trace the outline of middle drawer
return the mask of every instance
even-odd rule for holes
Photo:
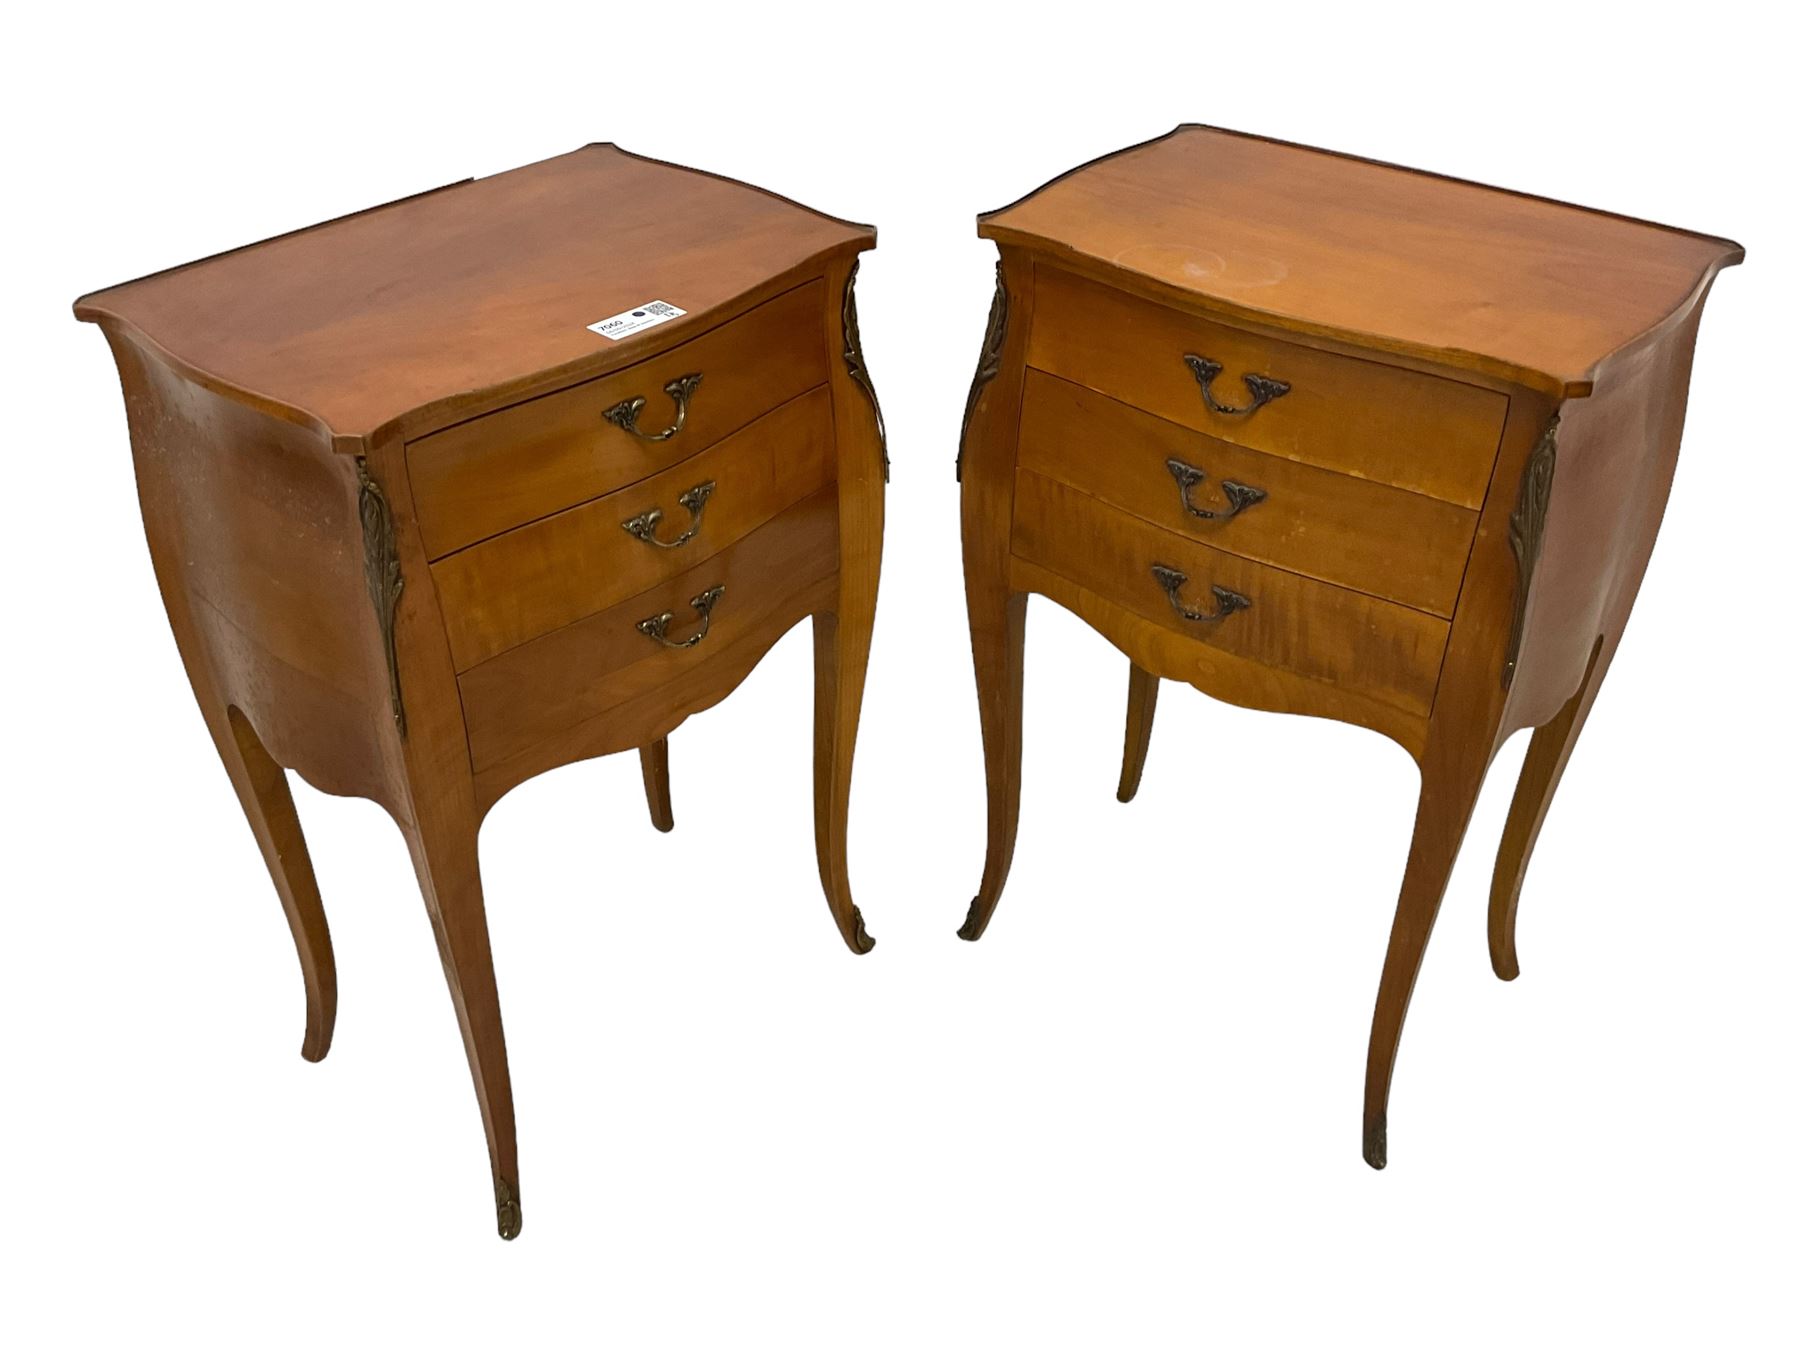
[[[716,445],[644,481],[454,553],[432,564],[456,670],[462,671],[530,639],[604,609],[702,561],[836,479],[830,391],[822,386],[785,404]]]
[[[1219,549],[1449,618],[1454,611],[1478,515],[1448,502],[1240,447],[1164,420],[1056,376],[1030,369],[1026,378],[1019,447],[1020,466],[1073,487],[1149,522],[1183,533]]]

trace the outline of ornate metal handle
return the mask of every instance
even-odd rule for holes
[[[1196,518],[1206,520],[1229,520],[1244,510],[1266,499],[1268,493],[1263,489],[1225,479],[1220,485],[1230,507],[1223,511],[1208,510],[1195,505],[1190,498],[1190,491],[1201,484],[1205,477],[1204,471],[1178,459],[1171,458],[1165,461],[1166,466],[1180,488],[1181,501],[1188,514]]]
[[[672,549],[682,547],[698,534],[702,521],[702,514],[716,484],[709,480],[687,490],[677,498],[678,504],[688,510],[692,524],[672,541],[657,538],[655,532],[664,515],[658,507],[623,522],[623,527],[627,532],[644,542],[659,548]]]
[[[1183,620],[1199,623],[1220,622],[1232,614],[1252,606],[1248,598],[1221,585],[1213,585],[1211,589],[1219,608],[1210,614],[1188,608],[1181,603],[1179,592],[1189,579],[1184,572],[1159,564],[1152,564],[1151,572],[1165,592],[1173,609]]]
[[[1290,393],[1291,384],[1260,374],[1247,374],[1241,377],[1252,398],[1249,404],[1241,407],[1224,404],[1217,401],[1212,391],[1212,381],[1223,372],[1223,364],[1188,352],[1184,357],[1200,387],[1206,406],[1215,413],[1226,416],[1248,416],[1269,402]]]
[[[700,617],[700,624],[697,630],[684,640],[674,641],[667,637],[667,629],[676,616],[670,611],[639,621],[636,626],[638,631],[672,649],[687,649],[698,645],[709,631],[711,610],[724,593],[724,585],[717,585],[692,598],[689,603]]]
[[[676,413],[673,422],[660,433],[647,433],[638,429],[637,420],[647,401],[642,397],[634,397],[623,401],[606,410],[602,415],[608,421],[643,440],[657,442],[668,440],[681,430],[685,422],[691,398],[703,375],[696,372],[677,377],[664,385],[664,391],[675,401]]]

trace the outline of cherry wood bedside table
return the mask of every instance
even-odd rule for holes
[[[666,737],[681,721],[727,696],[785,631],[810,615],[816,652],[815,817],[819,869],[834,923],[853,952],[873,947],[848,886],[844,821],[878,579],[886,460],[881,415],[862,357],[852,283],[875,232],[726,179],[596,145],[518,170],[448,187],[92,294],[74,308],[105,331],[120,372],[154,571],[193,690],[263,852],[295,937],[307,993],[306,1058],[323,1058],[332,1037],[337,984],[326,919],[283,769],[327,792],[371,798],[392,813],[411,850],[464,1038],[488,1140],[501,1237],[521,1228],[513,1101],[477,860],[478,825],[495,800],[527,778],[571,761],[637,748],[655,826],[671,828]]]
[[[1490,897],[1489,944],[1496,974],[1515,977],[1514,915],[1526,863],[1561,773],[1611,661],[1645,569],[1673,476],[1701,307],[1717,272],[1744,257],[1732,242],[1351,157],[1194,125],[1079,168],[979,222],[999,248],[998,287],[964,420],[961,456],[963,551],[989,790],[987,867],[960,936],[973,941],[986,929],[1009,871],[1018,816],[1026,595],[1041,594],[1079,615],[1131,658],[1121,801],[1136,792],[1160,679],[1180,680],[1240,706],[1337,718],[1386,734],[1411,752],[1422,772],[1419,806],[1375,1010],[1365,1085],[1363,1152],[1372,1167],[1386,1165],[1386,1101],[1402,1023],[1428,936],[1488,765],[1513,730],[1536,727],[1506,826]]]

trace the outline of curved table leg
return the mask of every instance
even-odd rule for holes
[[[1429,746],[1422,767],[1421,792],[1412,842],[1379,987],[1369,1045],[1365,1083],[1363,1152],[1366,1163],[1379,1170],[1387,1160],[1387,1103],[1399,1041],[1414,985],[1447,883],[1479,793],[1485,760],[1476,765],[1460,764],[1452,754],[1434,754]]]
[[[479,872],[475,820],[471,809],[404,829],[417,872],[463,1038],[487,1139],[494,1186],[498,1233],[504,1239],[516,1238],[522,1225],[518,1182],[516,1133],[510,1076]]]
[[[658,831],[666,833],[673,829],[673,822],[669,775],[668,742],[665,736],[639,749],[640,763],[646,797],[652,824]]]
[[[1130,670],[1125,740],[1117,798],[1122,803],[1129,803],[1135,796],[1140,783],[1150,741],[1159,685],[1159,679],[1132,662]]]
[[[301,1053],[309,1062],[322,1060],[330,1048],[337,1009],[337,985],[334,954],[317,883],[284,769],[274,761],[242,713],[232,706],[217,721],[207,718],[220,754],[268,868],[292,932],[306,990],[306,1026]]]
[[[1597,641],[1581,685],[1552,721],[1534,731],[1501,839],[1490,894],[1488,918],[1488,939],[1491,965],[1499,979],[1511,981],[1519,975],[1516,947],[1517,907],[1525,873],[1549,807],[1611,661],[1614,644],[1603,637]]]
[[[829,612],[814,613],[814,803],[816,852],[821,883],[839,935],[854,954],[865,954],[876,946],[852,897],[848,868],[847,829],[852,772],[878,596],[888,462],[885,435],[878,404],[862,355],[854,291],[856,261],[828,274],[827,288],[842,337],[841,358],[829,367],[837,442],[838,548],[837,594]]]
[[[869,651],[870,627],[842,622],[836,614],[813,615],[815,674],[814,776],[815,838],[820,877],[830,911],[843,940],[853,953],[866,954],[876,945],[850,892],[847,857],[847,819],[853,757]]]
[[[988,806],[987,851],[982,881],[957,936],[969,941],[979,940],[990,920],[1009,872],[1017,836],[1022,750],[1022,683],[1027,595],[1021,592],[1009,593],[969,578],[968,598],[985,763]]]

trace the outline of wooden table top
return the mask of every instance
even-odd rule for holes
[[[408,433],[642,359],[691,336],[719,311],[743,308],[780,278],[874,245],[874,229],[823,215],[762,189],[598,144],[509,172],[452,185],[94,293],[76,302],[75,313],[148,343],[193,378],[291,421],[317,427],[348,451],[394,427]],[[688,313],[615,342],[588,330],[591,325],[657,299]]]
[[[1179,292],[1218,312],[1482,372],[1563,397],[1586,395],[1606,359],[1684,313],[1720,268],[1742,261],[1743,249],[1730,241],[1403,168],[1204,126],[1183,126],[1163,137],[1084,165],[980,221],[981,236],[1136,275],[1149,292]]]

